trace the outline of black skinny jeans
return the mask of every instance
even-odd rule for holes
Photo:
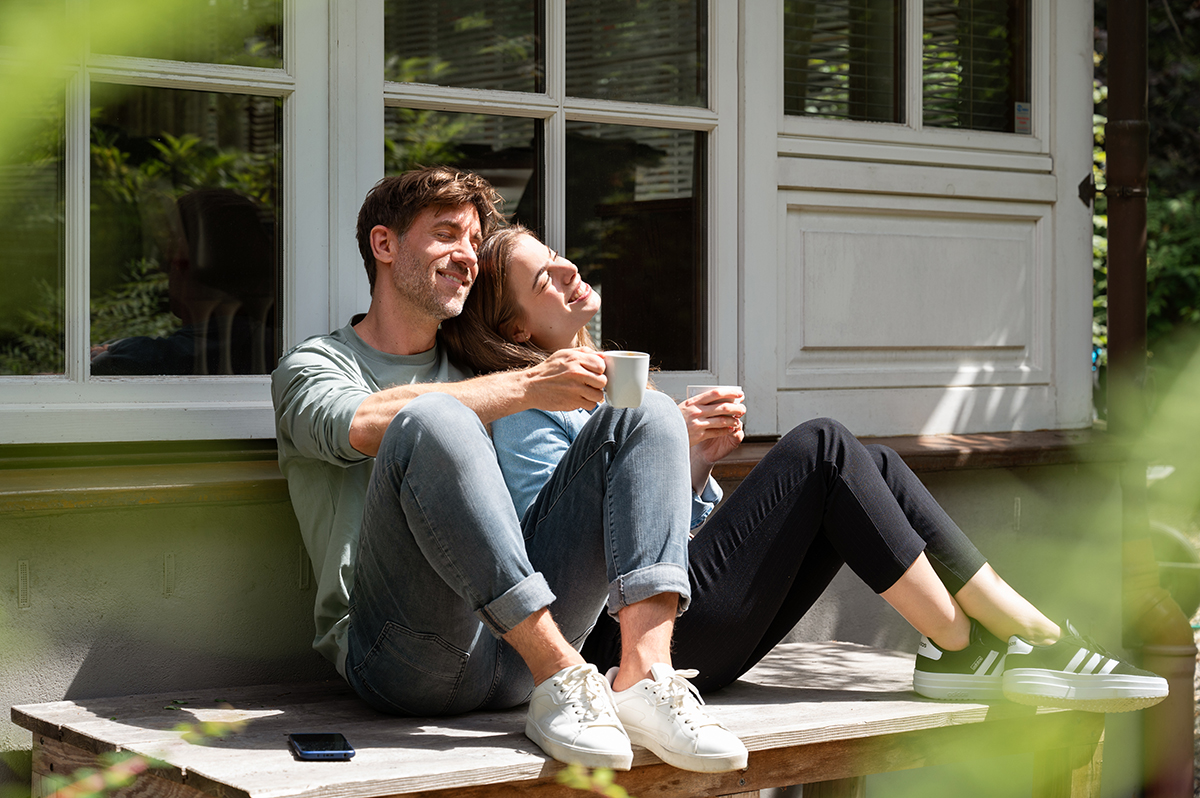
[[[703,691],[719,689],[745,673],[783,639],[821,595],[842,565],[847,564],[877,594],[889,589],[924,551],[949,593],[956,594],[986,561],[897,454],[883,445],[864,447],[843,425],[827,418],[802,423],[781,439],[712,514],[688,546],[692,597],[690,608],[676,622],[672,658],[677,668],[700,670],[693,682]],[[581,653],[603,671],[619,663],[620,635],[618,623],[603,612]]]

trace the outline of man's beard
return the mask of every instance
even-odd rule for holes
[[[447,298],[436,291],[436,271],[432,276],[426,271],[427,265],[420,262],[413,254],[404,252],[392,269],[392,280],[397,292],[415,307],[426,312],[431,317],[440,321],[458,316],[462,311],[464,299],[456,296]]]

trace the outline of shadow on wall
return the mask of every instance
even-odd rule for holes
[[[97,634],[95,641],[82,660],[62,698],[70,700],[114,695],[165,692],[175,690],[272,683],[300,682],[339,677],[332,664],[311,649],[268,655],[253,651],[227,652],[192,648],[131,636],[127,630],[107,629]]]

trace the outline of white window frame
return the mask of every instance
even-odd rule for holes
[[[355,273],[354,286],[340,284],[340,319],[365,309],[366,281],[356,247],[352,246],[354,216],[363,195],[383,171],[383,106],[510,115],[541,120],[545,123],[546,235],[548,245],[560,249],[565,245],[565,125],[575,121],[700,131],[708,133],[707,231],[708,242],[708,368],[695,371],[665,371],[654,374],[657,387],[681,400],[688,384],[739,381],[737,231],[738,74],[737,4],[708,0],[708,48],[709,107],[697,108],[575,98],[565,95],[566,17],[564,0],[549,0],[546,21],[546,90],[544,94],[457,88],[387,82],[380,89],[384,100],[377,113],[357,115],[358,150],[379,155],[369,163],[363,162],[359,186],[342,197],[344,222],[339,233],[340,273]],[[363,54],[346,53],[347,68]],[[382,9],[382,0],[369,0],[371,5]]]
[[[780,155],[869,161],[1049,172],[1052,168],[1049,135],[1051,96],[1050,54],[1051,3],[1031,0],[1030,60],[1031,82],[1031,133],[1023,134],[923,126],[922,84],[922,32],[924,3],[920,0],[905,0],[904,70],[906,123],[848,121],[784,114],[782,102],[776,103]],[[783,51],[783,2],[776,2],[779,53]]]
[[[326,10],[315,4],[284,0],[284,63],[279,69],[219,65],[91,54],[81,56],[80,65],[64,72],[67,88],[65,99],[65,205],[66,373],[52,376],[0,376],[0,443],[36,443],[269,438],[274,434],[268,375],[121,377],[89,377],[89,201],[90,91],[93,82],[149,87],[282,97],[281,251],[285,285],[282,323],[285,339],[293,339],[298,320],[312,314],[314,302],[296,287],[309,283],[315,271],[324,274],[327,248],[325,208],[299,199],[327,192],[327,138],[324,121],[327,112],[326,41]]]
[[[383,173],[384,105],[508,113],[547,120],[547,242],[560,247],[563,234],[564,126],[568,119],[708,131],[709,369],[655,375],[660,388],[682,398],[687,383],[739,380],[737,235],[738,63],[737,6],[720,0],[709,0],[709,107],[693,109],[565,98],[565,0],[548,0],[547,92],[542,95],[384,83],[383,0],[312,3],[284,0],[284,67],[269,69],[89,55],[68,72],[66,186],[67,365],[64,376],[0,376],[0,443],[40,443],[271,438],[275,435],[268,376],[88,377],[89,260],[89,94],[93,80],[151,87],[257,94],[283,98],[283,149],[281,206],[283,351],[310,336],[335,330],[370,304],[367,283],[355,240],[355,221],[362,198]]]

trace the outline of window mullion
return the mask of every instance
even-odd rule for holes
[[[923,0],[905,0],[904,69],[906,91],[905,116],[906,125],[915,130],[921,130],[923,126],[923,89],[922,74],[923,23],[924,15]]]
[[[85,382],[89,376],[90,313],[90,79],[87,70],[79,69],[67,83],[64,141],[65,153],[65,303],[65,371],[68,378],[76,382]]]
[[[565,188],[566,176],[565,115],[566,13],[564,0],[546,0],[545,36],[546,86],[547,96],[557,104],[557,111],[545,121],[545,176],[546,184],[545,199],[545,232],[547,243],[557,248],[565,248],[566,230],[565,212],[566,204]]]

